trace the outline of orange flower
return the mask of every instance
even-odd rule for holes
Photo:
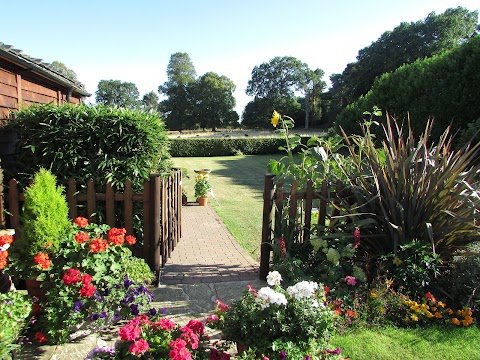
[[[335,315],[340,316],[342,312],[340,307],[335,307],[334,312]]]
[[[5,235],[0,236],[0,246],[2,246],[6,244],[11,244],[13,241],[13,236],[8,234],[3,234]]]
[[[441,318],[443,317],[441,313],[437,312],[434,313],[436,314],[434,314],[436,318],[442,319]]]
[[[446,310],[449,315],[452,315],[453,314],[453,310],[449,308],[446,309]]]
[[[5,267],[7,263],[8,251],[4,250],[6,251],[0,251],[0,270],[3,270]]]
[[[117,245],[122,245],[125,239],[125,237],[126,229],[124,228],[118,229],[120,228],[111,228],[108,232],[108,240],[114,244]]]
[[[355,311],[348,309],[347,310],[346,315],[349,317],[357,317],[357,313]]]
[[[452,318],[452,323],[458,326],[460,325],[460,321],[456,318]]]
[[[473,323],[473,319],[472,317],[467,315],[462,322],[462,325],[466,327],[472,324]]]
[[[131,245],[135,244],[136,242],[136,238],[134,236],[128,235],[125,239],[128,244]]]
[[[48,254],[43,253],[39,252],[34,258],[34,260],[42,269],[46,269],[50,267],[51,266],[51,262]]]
[[[74,221],[74,223],[78,226],[82,228],[85,228],[88,224],[88,219],[87,219],[83,217],[77,217]]]
[[[92,253],[96,253],[106,251],[106,250],[108,247],[109,246],[107,240],[100,238],[94,238],[89,245],[90,250]]]
[[[88,242],[90,238],[89,234],[84,232],[80,232],[76,234],[75,235],[75,240],[79,243],[81,243]]]

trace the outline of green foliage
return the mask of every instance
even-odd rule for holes
[[[245,155],[250,155],[273,154],[279,152],[278,148],[284,144],[284,140],[280,138],[250,138],[244,138],[186,138],[170,139],[170,152],[173,157],[198,157],[227,156],[236,155],[240,152]],[[307,138],[302,138],[302,142],[306,142]]]
[[[130,82],[123,82],[119,80],[101,80],[98,84],[96,92],[96,98],[95,99],[98,104],[102,104],[106,106],[113,106],[134,109],[136,109],[140,107],[139,92],[135,84]]]
[[[369,109],[376,105],[392,114],[398,119],[405,119],[409,117],[416,120],[411,122],[412,129],[418,137],[423,130],[429,118],[435,118],[435,126],[431,132],[432,140],[437,141],[450,123],[452,133],[467,128],[468,124],[480,117],[480,104],[473,95],[477,92],[480,85],[480,74],[477,68],[480,61],[480,36],[475,36],[453,50],[434,57],[418,61],[412,64],[402,66],[392,73],[388,73],[381,76],[372,87],[369,92],[347,107],[338,115],[335,121],[335,126],[338,131],[341,127],[347,134],[361,134],[362,109]]]
[[[276,98],[256,98],[248,103],[245,108],[242,115],[242,126],[249,128],[270,128],[270,124],[269,120],[273,111],[276,110],[293,118],[304,119],[305,113],[301,108],[301,104],[293,97],[278,97]]]
[[[472,166],[478,154],[479,144],[470,148],[466,146],[458,151],[452,151],[452,139],[447,128],[436,145],[429,143],[433,126],[429,121],[421,137],[416,141],[411,128],[405,129],[396,122],[387,117],[387,123],[384,127],[384,139],[380,151],[376,147],[376,143],[368,125],[363,128],[364,136],[350,136],[344,135],[354,166],[346,172],[348,189],[342,196],[343,202],[338,208],[346,212],[348,218],[355,222],[361,219],[373,218],[377,225],[368,227],[367,233],[370,232],[362,242],[361,248],[374,256],[392,253],[396,255],[402,245],[406,245],[417,239],[421,245],[429,246],[442,260],[448,260],[456,251],[479,239],[480,235],[475,225],[476,208],[480,205],[480,200],[474,189],[476,185],[479,166]],[[347,197],[349,191],[352,196]]]
[[[18,292],[9,292],[4,294],[0,292],[0,324],[3,324],[0,328],[0,358],[6,360],[12,360],[11,351],[13,351],[20,348],[19,337],[22,331],[27,325],[28,318],[32,309],[32,304],[30,299]]]
[[[169,168],[167,139],[161,119],[155,114],[135,110],[112,108],[101,105],[93,106],[64,104],[60,106],[48,104],[46,105],[34,105],[23,109],[17,113],[15,125],[19,139],[17,146],[18,151],[17,174],[26,182],[41,167],[47,168],[56,175],[59,182],[64,184],[71,178],[83,182],[91,178],[102,189],[109,180],[116,189],[122,189],[126,179],[132,180],[135,191],[141,188],[151,172],[166,172]]]
[[[14,248],[27,255],[35,255],[40,252],[53,253],[59,248],[61,240],[67,233],[70,227],[68,215],[68,205],[63,194],[64,188],[57,185],[55,176],[49,171],[41,168],[39,172],[35,174],[32,184],[25,189],[24,194],[25,198],[23,216],[23,224],[21,228],[20,239],[14,243]],[[29,266],[33,265],[32,260]]]
[[[408,23],[403,22],[391,31],[386,31],[374,43],[358,51],[357,62],[348,64],[342,74],[334,74],[331,78],[332,83],[331,96],[333,97],[332,106],[335,114],[349,104],[355,101],[362,95],[366,94],[374,83],[375,79],[383,74],[393,71],[405,64],[409,64],[421,59],[440,54],[455,47],[470,38],[473,34],[478,33],[478,11],[470,11],[462,7],[447,9],[444,13],[437,15],[433,11],[423,20]],[[432,82],[412,77],[411,81],[423,83],[423,92],[431,91],[432,96],[446,96],[445,91],[439,85],[439,91],[429,88],[434,84],[436,79]],[[412,100],[421,95],[420,89],[409,91],[408,86],[402,86],[392,97],[401,96],[405,92],[410,92]],[[447,91],[447,95],[454,96],[453,91]],[[415,116],[415,118],[426,118],[426,116]],[[391,108],[384,107],[392,113]],[[462,89],[459,83],[458,89]],[[375,103],[386,106],[379,102]],[[456,70],[462,72],[461,68]]]
[[[137,283],[147,282],[150,283],[154,280],[155,276],[148,265],[144,259],[133,256],[123,259],[123,263],[122,265],[126,271],[126,276],[131,280]]]
[[[208,193],[212,190],[212,187],[207,174],[200,174],[195,177],[195,184],[194,188],[195,192],[194,196],[197,198],[206,197]]]

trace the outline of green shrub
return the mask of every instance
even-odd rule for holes
[[[423,135],[416,141],[411,128],[404,128],[395,121],[387,117],[387,123],[384,127],[385,139],[380,150],[376,148],[375,141],[369,130],[369,126],[364,126],[364,136],[348,136],[344,134],[354,165],[347,174],[348,189],[344,195],[351,193],[350,197],[343,196],[343,208],[354,223],[362,219],[375,219],[375,224],[364,230],[370,231],[370,236],[363,236],[360,248],[375,258],[392,253],[396,255],[400,248],[418,239],[420,248],[424,245],[446,262],[459,250],[480,239],[480,234],[475,224],[476,209],[480,206],[480,200],[474,189],[478,180],[477,175],[480,170],[480,165],[473,166],[479,150],[479,143],[469,149],[467,145],[458,151],[452,151],[452,140],[448,128],[434,145],[429,142],[433,124],[428,122]]]
[[[147,280],[149,284],[155,278],[154,274],[144,259],[132,256],[124,260],[123,266],[126,271],[129,280],[138,283],[142,283]]]
[[[64,104],[59,106],[50,104],[29,106],[16,113],[16,119],[13,125],[17,132],[19,140],[17,146],[18,157],[17,166],[17,175],[27,182],[40,167],[48,168],[56,175],[59,182],[63,184],[70,178],[81,181],[93,179],[96,184],[103,187],[109,180],[116,189],[121,189],[125,180],[131,180],[135,190],[140,189],[151,172],[167,172],[170,166],[166,133],[161,119],[156,114],[135,110],[107,107],[100,105],[93,106]]]
[[[49,171],[42,168],[35,176],[32,184],[24,190],[24,196],[25,198],[23,216],[23,223],[21,230],[19,244],[22,252],[31,255],[35,255],[39,252],[51,253],[57,249],[62,239],[68,232],[70,228],[70,222],[68,216],[68,205],[63,194],[63,187],[56,185],[56,177]]]
[[[221,156],[229,156],[236,155],[240,153],[246,155],[274,154],[279,152],[279,147],[284,145],[284,138],[269,138],[184,138],[170,139],[170,152],[173,157],[198,157]],[[306,142],[308,138],[302,138],[302,141]]]

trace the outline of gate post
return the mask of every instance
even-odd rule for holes
[[[269,270],[270,256],[271,250],[273,214],[274,186],[274,175],[266,173],[264,183],[264,189],[263,198],[264,200],[263,209],[262,232],[261,247],[259,277],[262,280],[266,280]]]

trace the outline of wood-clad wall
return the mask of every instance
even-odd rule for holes
[[[11,110],[18,110],[20,107],[35,104],[49,103],[60,104],[67,102],[67,89],[63,88],[59,85],[39,77],[29,75],[28,71],[15,69],[15,66],[0,59],[0,122],[6,122],[9,118]],[[81,99],[74,94],[70,96],[70,103],[76,104],[81,103]]]

